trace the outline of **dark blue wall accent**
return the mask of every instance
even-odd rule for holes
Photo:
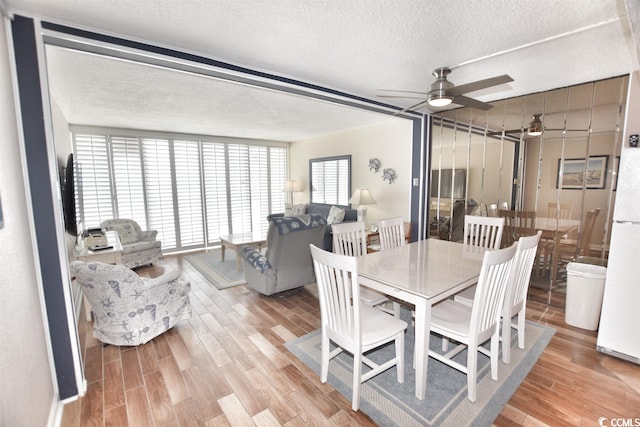
[[[430,174],[430,142],[431,116],[425,114],[424,119],[413,119],[412,169],[411,208],[411,220],[412,226],[411,241],[424,240],[428,235],[428,223],[425,215],[420,216],[420,212],[428,212],[429,198],[425,196],[421,202],[420,197],[428,193]],[[418,178],[420,183],[424,183],[422,187],[413,185],[413,179]],[[422,228],[423,233],[419,236],[419,228]],[[421,163],[426,166],[421,171]],[[422,223],[422,227],[418,226]]]
[[[62,279],[56,227],[62,227],[62,224],[56,224],[52,202],[54,198],[50,186],[49,160],[46,145],[46,137],[34,26],[32,19],[16,15],[11,24],[15,56],[19,95],[28,173],[36,234],[35,241],[40,260],[40,266],[53,355],[60,398],[61,400],[78,395],[72,348],[78,344],[72,341],[67,320],[67,313],[73,311],[71,307],[67,307],[64,298],[64,287],[68,286]],[[23,333],[29,333],[27,324]]]

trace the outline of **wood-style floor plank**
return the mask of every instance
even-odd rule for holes
[[[350,400],[327,384],[321,384],[317,375],[285,348],[286,342],[319,328],[320,316],[316,293],[312,285],[286,298],[263,297],[243,285],[220,291],[207,283],[181,255],[174,255],[155,265],[138,269],[138,275],[155,278],[167,270],[180,269],[183,278],[191,282],[192,318],[146,344],[136,347],[104,346],[92,336],[91,324],[82,315],[78,326],[88,388],[85,396],[65,406],[61,423],[62,427],[107,426],[288,426],[376,426],[362,411],[352,412]],[[595,351],[597,333],[569,326],[564,321],[564,309],[544,304],[544,299],[538,295],[527,303],[527,319],[556,328],[556,333],[538,361],[494,421],[494,426],[596,426],[599,418],[637,418],[640,405],[640,366]]]

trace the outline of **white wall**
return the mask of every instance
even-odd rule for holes
[[[0,230],[0,276],[2,280],[0,302],[0,421],[1,426],[33,425],[38,426],[47,425],[48,419],[57,400],[48,351],[47,332],[43,324],[43,313],[29,226],[29,215],[25,193],[25,186],[15,113],[6,35],[7,22],[3,19],[0,26],[0,123],[0,195],[4,225]]]
[[[377,204],[367,207],[367,226],[378,219],[396,216],[401,216],[408,222],[410,217],[412,123],[408,120],[392,118],[381,124],[353,129],[324,136],[292,143],[290,150],[290,178],[302,182],[304,192],[294,193],[294,203],[309,203],[309,159],[342,155],[351,155],[352,183],[352,192],[361,187],[369,189]],[[391,168],[396,172],[397,178],[393,184],[383,181],[381,171],[386,168]],[[381,167],[378,173],[369,170],[369,158],[378,158],[381,162]]]

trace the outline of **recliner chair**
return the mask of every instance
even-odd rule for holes
[[[326,220],[319,214],[284,217],[277,217],[270,220],[267,236],[267,249],[264,255],[259,251],[248,246],[242,247],[241,254],[244,263],[245,279],[251,288],[264,295],[272,295],[304,286],[315,281],[313,266],[309,245],[322,246],[326,227]]]
[[[465,204],[464,200],[458,200],[454,202],[452,210],[452,217],[447,219],[447,221],[441,226],[439,234],[440,239],[453,241],[455,242],[463,240],[464,230],[464,218],[466,214]]]

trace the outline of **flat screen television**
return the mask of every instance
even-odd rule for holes
[[[442,198],[464,199],[466,194],[466,170],[461,168],[459,169],[452,169],[432,170],[431,179],[431,197],[438,197],[438,194]]]
[[[66,165],[63,169],[61,176],[63,212],[64,217],[65,229],[71,235],[75,237],[78,233],[76,215],[75,192],[74,173],[74,163],[73,154],[69,154]]]

